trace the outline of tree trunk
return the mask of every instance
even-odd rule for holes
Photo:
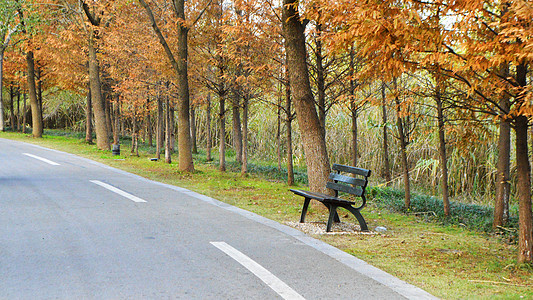
[[[529,263],[533,262],[533,230],[532,207],[531,196],[530,167],[527,142],[527,127],[528,122],[527,117],[521,116],[516,118],[515,124],[516,140],[516,152],[517,174],[518,179],[517,186],[517,192],[519,199],[519,246],[518,263]]]
[[[27,115],[27,110],[26,101],[27,95],[25,94],[23,94],[23,118],[22,133],[26,133]]]
[[[531,188],[531,172],[529,160],[528,145],[528,118],[525,116],[517,116],[515,120],[516,146],[516,153],[517,175],[518,179],[517,186],[517,192],[519,199],[519,246],[518,263],[533,263],[533,222],[532,211]],[[527,65],[522,62],[516,67],[517,81],[525,90],[527,84]],[[524,99],[519,99],[517,106],[523,103]],[[519,98],[524,97],[521,94]]]
[[[132,118],[132,131],[131,142],[132,140],[131,149],[131,154],[134,154],[137,147],[138,139],[138,131],[137,124],[136,111],[134,111],[134,115]]]
[[[0,50],[0,132],[6,131],[5,130],[5,117],[4,113],[3,94],[3,69],[4,55],[5,49],[3,48],[1,49]]]
[[[179,162],[178,169],[181,171],[186,171],[190,172],[194,171],[191,142],[190,129],[190,105],[188,79],[188,68],[187,64],[188,58],[188,29],[185,23],[185,9],[184,4],[185,0],[174,0],[174,4],[179,22],[177,23],[178,37],[178,57],[177,66],[178,88],[179,101],[178,102],[178,158]]]
[[[38,105],[39,107],[40,117],[41,123],[42,121],[44,125],[43,111],[43,107],[42,88],[42,83],[40,67],[37,65],[35,69],[36,81],[36,93]]]
[[[248,157],[248,120],[249,102],[246,96],[243,100],[243,115],[242,142],[242,156],[241,175],[245,176],[248,172],[248,168],[247,170],[248,164],[247,165]]]
[[[176,126],[175,111],[171,104],[169,119],[170,121],[171,142],[171,146],[170,147],[173,154],[176,150],[176,146],[175,148],[176,142]]]
[[[170,107],[169,96],[167,96],[166,99],[165,121],[165,162],[169,164],[170,164],[172,160],[171,157],[171,145],[172,133],[171,126],[170,111]]]
[[[220,171],[226,171],[225,154],[225,134],[226,136],[225,127],[225,96],[223,95],[219,95],[220,106],[219,115],[219,167]]]
[[[112,110],[110,101],[105,97],[103,98],[104,104],[105,113],[106,121],[106,126],[108,133],[108,140],[112,139],[113,137],[113,128],[112,123],[113,125],[112,118]],[[107,92],[106,95],[108,94]]]
[[[357,123],[358,113],[358,109],[355,96],[356,87],[356,83],[354,78],[355,66],[355,53],[353,45],[350,49],[350,55],[349,72],[350,84],[349,88],[350,102],[350,107],[352,122],[352,166],[358,166],[358,158],[359,154],[358,143],[358,128]]]
[[[206,128],[207,134],[207,141],[206,158],[207,162],[212,160],[211,154],[212,148],[212,144],[211,123],[211,96],[209,93],[207,96],[207,104],[206,113],[207,121],[206,119],[207,130]]]
[[[494,209],[494,215],[493,228],[495,229],[499,226],[503,226],[509,218],[509,203],[511,186],[510,181],[510,166],[511,144],[511,125],[509,120],[506,118],[500,121],[499,127],[498,150],[498,156],[496,180],[496,199]],[[509,97],[507,93],[502,93],[500,100],[500,106],[503,111],[502,113],[505,114],[509,113],[510,107]],[[501,68],[501,74],[506,79],[509,75],[509,64],[503,64]]]
[[[383,155],[384,159],[383,172],[382,176],[385,178],[387,187],[391,185],[392,178],[390,169],[389,154],[388,142],[387,117],[386,100],[385,93],[385,85],[383,82],[381,87],[382,101],[382,113],[383,135]]]
[[[113,104],[114,108],[114,116],[115,114],[114,121],[113,140],[113,144],[118,146],[120,143],[119,136],[120,116],[120,97],[117,93],[116,98],[116,99]]]
[[[90,84],[88,87],[87,99],[86,108],[86,133],[85,140],[88,144],[92,144],[93,143],[92,134],[92,112],[91,93]]]
[[[98,149],[103,150],[110,150],[109,134],[106,122],[106,117],[103,98],[102,98],[101,85],[99,71],[99,64],[96,55],[96,50],[94,44],[94,38],[92,36],[88,46],[89,58],[89,76],[93,109],[95,120],[95,129]]]
[[[286,113],[286,126],[287,134],[286,132],[287,154],[287,184],[292,187],[295,183],[293,163],[293,159],[292,136],[292,123],[293,117],[291,103],[291,97],[290,86],[287,81],[286,88],[286,105],[285,109]]]
[[[6,131],[5,130],[5,121],[4,114],[3,95],[3,69],[4,53],[4,49],[0,49],[0,132]]]
[[[165,119],[164,115],[163,102],[161,98],[161,97],[160,93],[158,96],[157,103],[158,108],[157,123],[156,148],[157,159],[160,160],[161,150],[163,148],[164,138],[164,119]]]
[[[43,131],[43,126],[40,109],[38,102],[36,90],[35,75],[35,66],[33,52],[28,50],[26,57],[27,63],[27,78],[29,95],[32,114],[32,134],[34,138],[41,138]]]
[[[281,149],[281,113],[282,97],[280,94],[280,99],[278,103],[277,113],[277,117],[276,138],[276,149],[277,155],[278,171],[281,172],[281,163],[282,158]]]
[[[10,104],[11,108],[10,117],[10,126],[12,131],[15,131],[16,126],[15,113],[14,101],[15,95],[14,87],[12,86],[10,86],[9,95],[10,93]],[[0,90],[1,92],[1,88]]]
[[[315,55],[316,59],[316,66],[317,72],[316,76],[318,104],[318,115],[323,134],[325,140],[326,110],[326,104],[325,81],[325,71],[323,63],[322,44],[321,37],[322,31],[322,27],[321,23],[316,25],[317,36],[319,36],[315,39],[316,47],[316,51]]]
[[[242,151],[243,143],[243,139],[241,127],[240,108],[240,101],[238,93],[234,92],[233,95],[232,107],[233,141],[236,156],[236,160],[239,164],[243,162]]]
[[[441,96],[441,89],[442,85],[439,74],[437,74],[436,83],[436,91],[435,98],[437,109],[438,135],[439,133],[439,156],[440,160],[441,180],[441,192],[443,203],[444,212],[445,216],[450,216],[450,205],[448,195],[448,177],[447,158],[446,151],[445,128],[443,108]]]
[[[317,115],[310,84],[307,64],[306,59],[307,54],[305,45],[304,26],[300,20],[299,12],[297,11],[298,1],[294,0],[284,0],[283,11],[283,28],[285,39],[285,46],[287,54],[287,62],[291,92],[295,105],[298,121],[302,135],[303,146],[306,158],[309,187],[311,191],[318,192],[331,193],[325,187],[330,171],[330,166],[325,143],[324,134],[319,119]]]
[[[151,99],[147,98],[146,103],[146,114],[145,118],[146,126],[146,130],[149,148],[153,146],[153,135],[152,128],[151,115],[150,104],[150,100]],[[114,117],[117,118],[117,116]]]
[[[192,105],[190,111],[190,115],[191,121],[190,119],[191,128],[192,148],[192,152],[193,154],[197,154],[198,153],[197,146],[197,137],[196,118],[195,107],[193,106]]]
[[[511,149],[510,145],[511,141],[511,127],[509,122],[502,120],[499,125],[498,154],[496,186],[496,201],[494,211],[494,217],[493,228],[499,226],[503,226],[509,217],[509,204],[511,184],[510,183],[510,161]]]
[[[21,95],[20,91],[20,87],[18,87],[17,90],[17,118],[16,131],[18,132],[20,129],[20,123],[21,119],[20,110],[20,95]]]
[[[398,97],[395,97],[397,114],[397,123],[400,145],[401,156],[402,164],[405,194],[405,208],[406,210],[410,208],[411,197],[410,192],[410,181],[409,168],[407,156],[407,143],[406,139],[403,118],[402,120],[400,109],[400,101]]]
[[[354,166],[358,166],[358,127],[357,123],[358,115],[358,111],[356,107],[354,102],[352,102],[350,111],[351,109],[352,130],[351,128],[352,134],[352,165]]]

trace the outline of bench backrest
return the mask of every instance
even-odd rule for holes
[[[370,170],[349,166],[337,164],[333,164],[332,169],[334,172],[330,174],[329,179],[332,180],[327,182],[326,187],[335,191],[335,196],[338,197],[338,193],[341,192],[352,194],[357,196],[364,197],[365,190],[368,183],[368,178],[372,172]]]

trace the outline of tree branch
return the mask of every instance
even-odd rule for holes
[[[161,32],[156,22],[155,18],[151,9],[147,3],[143,0],[138,0],[140,4],[144,7],[149,18],[152,24],[152,26],[160,42],[163,47],[172,66],[177,73],[179,73],[179,70],[177,62],[169,46]]]

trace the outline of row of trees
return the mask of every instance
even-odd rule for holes
[[[140,0],[95,1],[89,0],[11,0],[0,3],[0,56],[4,72],[0,75],[11,95],[8,110],[0,105],[0,131],[4,128],[4,111],[11,111],[11,124],[14,128],[15,96],[29,94],[33,135],[40,138],[43,126],[43,91],[66,90],[86,96],[85,120],[88,142],[92,141],[93,123],[98,148],[105,150],[118,143],[121,121],[129,127],[134,141],[144,129],[150,138],[155,130],[157,155],[166,140],[166,162],[171,160],[172,132],[177,131],[178,168],[183,171],[194,171],[192,154],[196,149],[196,130],[204,126],[207,154],[211,156],[212,140],[211,131],[212,108],[218,108],[217,124],[220,168],[225,170],[226,119],[231,111],[233,144],[243,173],[247,173],[250,107],[270,105],[278,114],[277,145],[281,144],[281,122],[285,122],[287,163],[290,183],[294,182],[293,169],[292,121],[297,118],[302,148],[305,154],[310,190],[326,192],[323,187],[329,173],[327,117],[339,107],[344,107],[351,118],[351,163],[359,166],[358,118],[367,107],[382,107],[382,124],[390,124],[387,107],[395,108],[394,133],[389,126],[382,126],[383,176],[387,182],[391,181],[387,134],[393,133],[397,137],[405,194],[405,207],[409,208],[411,172],[408,151],[415,129],[421,132],[418,120],[432,116],[438,136],[439,178],[445,213],[450,213],[448,167],[451,135],[474,139],[488,121],[499,125],[499,133],[494,226],[503,226],[507,217],[511,187],[511,128],[515,136],[516,186],[520,220],[518,261],[533,262],[533,229],[530,168],[528,148],[528,128],[532,110],[531,74],[529,67],[533,57],[531,16],[533,8],[528,1],[383,1],[323,0],[319,1],[197,0],[188,1]],[[205,124],[196,124],[198,110],[207,117]]]

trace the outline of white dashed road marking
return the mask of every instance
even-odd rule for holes
[[[89,180],[93,183],[101,186],[109,190],[118,194],[131,200],[138,203],[143,202],[148,202],[144,200],[126,192],[119,189],[110,185],[97,180]]]
[[[211,242],[211,244],[238,262],[247,269],[260,279],[282,297],[285,299],[305,299],[299,294],[286,284],[266,269],[256,262],[236,249],[224,242]]]
[[[22,153],[25,155],[39,160],[49,164],[52,165],[56,165],[54,166],[61,165],[57,163],[47,159],[31,154],[27,153]]]

